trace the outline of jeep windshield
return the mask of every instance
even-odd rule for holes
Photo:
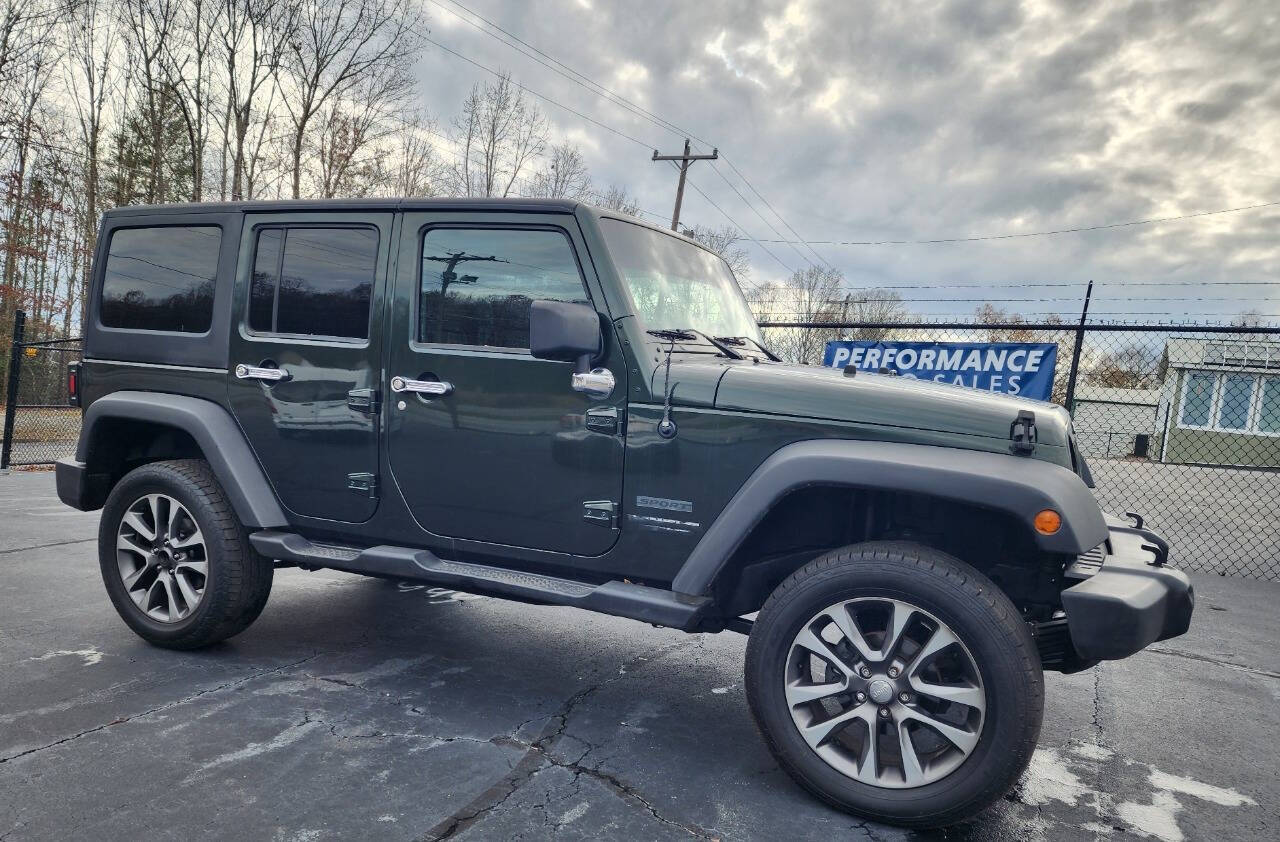
[[[611,255],[630,296],[636,316],[645,330],[692,330],[717,338],[744,338],[753,343],[762,343],[760,331],[743,295],[725,261],[717,255],[677,237],[622,220],[604,218],[600,224]]]

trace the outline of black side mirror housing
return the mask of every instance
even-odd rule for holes
[[[593,307],[584,304],[546,300],[535,300],[530,304],[529,321],[530,352],[534,358],[575,363],[575,373],[589,372],[594,361],[603,351],[603,335],[598,314]]]

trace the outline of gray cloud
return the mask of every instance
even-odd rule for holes
[[[465,0],[478,11],[584,73],[719,147],[802,235],[815,240],[917,239],[1011,233],[1121,222],[1280,200],[1280,23],[1266,2],[947,2],[851,3],[840,0],[704,0],[698,3],[512,2]],[[1200,317],[1248,309],[1238,300],[1190,311],[1162,301],[1177,294],[1161,287],[1122,287],[1125,282],[1277,281],[1280,270],[1277,214],[1251,212],[1086,234],[965,244],[817,248],[857,285],[937,283],[937,298],[974,296],[946,291],[947,283],[989,283],[993,298],[1033,297],[1021,283],[1100,280],[1115,312],[1160,310]],[[434,36],[487,65],[504,67],[529,86],[665,150],[677,148],[680,138],[609,104],[432,8]],[[645,150],[548,105],[544,108],[558,130],[581,144],[598,181],[624,183],[656,214],[669,214],[675,174],[649,161]],[[433,51],[420,68],[430,111],[450,116],[480,71]],[[694,182],[752,236],[778,238],[704,163],[692,169]],[[721,225],[725,219],[696,193],[686,197],[685,221]],[[758,246],[750,245],[754,277],[763,280],[787,271]],[[767,246],[792,269],[804,262],[788,245]],[[970,305],[921,305],[922,313],[969,312]],[[1027,302],[1009,306],[1028,312],[1076,306]],[[1223,296],[1242,297],[1249,288],[1221,288]]]

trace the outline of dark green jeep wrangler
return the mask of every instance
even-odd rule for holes
[[[1194,599],[1186,576],[1167,567],[1168,545],[1151,531],[1100,512],[1066,412],[1054,406],[888,376],[784,365],[771,355],[725,262],[686,238],[580,204],[553,201],[407,200],[256,203],[123,208],[104,216],[85,327],[85,360],[73,380],[85,417],[76,457],[56,467],[60,499],[81,510],[102,509],[99,558],[108,594],[126,623],[151,643],[195,649],[244,631],[264,607],[275,567],[327,568],[422,582],[533,603],[575,606],[693,632],[746,632],[746,688],[752,712],[776,760],[804,786],[833,805],[876,819],[918,826],[952,823],[987,806],[1014,784],[1035,750],[1043,709],[1042,670],[1075,671],[1186,631]]]

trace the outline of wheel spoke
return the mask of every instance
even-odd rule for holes
[[[198,527],[195,527],[193,532],[179,540],[172,540],[171,534],[171,546],[175,549],[182,549],[203,544],[203,537],[201,532]],[[190,520],[194,526],[194,519]]]
[[[876,784],[879,779],[879,760],[878,727],[875,715],[871,707],[864,711],[860,710],[858,718],[862,720],[867,730],[863,753],[856,766],[856,778],[868,784]]]
[[[147,541],[154,541],[156,538],[156,531],[147,525],[139,513],[131,510],[124,516],[123,521],[139,535]]]
[[[170,575],[163,575],[160,577],[167,600],[168,620],[172,622],[180,618],[181,614],[178,607],[178,602],[173,583],[173,577]]]
[[[157,609],[155,596],[156,597],[157,592],[164,593],[163,581],[164,575],[161,571],[147,588],[142,598],[141,607],[149,614]]]
[[[185,510],[177,501],[169,500],[169,509],[165,537],[171,539],[175,537],[178,533],[178,521],[180,516],[186,514]]]
[[[910,662],[911,668],[909,673],[913,674],[933,656],[950,645],[959,641],[946,626],[939,625],[924,646],[913,657]]]
[[[842,681],[820,684],[809,684],[796,681],[787,683],[786,690],[787,700],[790,706],[794,706],[826,698],[845,691],[848,683]]]
[[[866,662],[876,660],[876,653],[871,648],[861,633],[849,611],[847,605],[841,605],[824,612],[824,616],[830,619],[839,629],[849,643]]]
[[[910,679],[910,684],[915,691],[920,694],[957,703],[981,710],[985,710],[985,694],[980,687],[969,685],[944,685],[924,681],[913,675]]]
[[[950,742],[964,754],[969,754],[976,745],[981,733],[968,731],[934,718],[917,709],[911,709],[903,708],[900,712],[900,718],[904,720],[914,720],[934,730]]]
[[[910,735],[910,731],[905,722],[900,722],[897,726],[898,739],[901,753],[904,782],[909,786],[916,786],[923,782],[925,776]]]
[[[896,651],[906,627],[916,612],[913,607],[905,603],[894,600],[889,602],[891,613],[886,630],[886,634],[879,655],[879,660],[886,661],[891,660]]]
[[[814,633],[811,627],[807,626],[796,637],[795,644],[807,650],[829,662],[847,677],[852,674],[852,670],[844,663],[827,642],[818,635]]]
[[[160,537],[162,526],[163,521],[160,513],[161,503],[161,495],[148,495],[147,499],[152,517],[153,529],[153,536]]]
[[[836,733],[855,719],[860,718],[860,707],[855,707],[829,718],[801,727],[801,735],[812,748],[818,749]]]
[[[150,556],[150,549],[140,545],[132,538],[128,537],[123,534],[119,534],[117,540],[117,549],[128,551],[143,557],[144,561]]]
[[[123,579],[126,590],[132,592],[137,584],[146,573],[154,569],[156,567],[151,561],[147,560],[135,571]]]
[[[200,595],[191,584],[185,575],[180,572],[176,572],[173,576],[175,582],[186,606],[187,611],[192,610],[199,601]]]
[[[181,573],[189,571],[203,576],[207,576],[208,563],[205,561],[198,561],[187,560],[176,563],[174,572]]]

